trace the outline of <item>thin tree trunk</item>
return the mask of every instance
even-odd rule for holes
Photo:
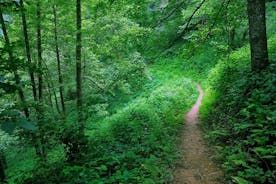
[[[41,5],[40,0],[37,0],[36,4],[37,10],[37,50],[38,72],[38,95],[39,105],[38,120],[42,120],[43,116],[43,110],[42,106],[43,100],[43,75],[42,56],[42,45],[41,26]],[[40,148],[40,156],[42,160],[42,161],[46,162],[47,158],[46,147],[46,142],[44,137],[43,136],[43,131],[42,133],[41,131],[42,135],[39,136],[39,139],[41,143]]]
[[[22,0],[20,0],[21,17],[22,21],[23,30],[25,45],[25,47],[27,59],[30,65],[29,69],[29,73],[31,82],[33,97],[36,102],[38,101],[37,94],[37,90],[36,86],[35,77],[33,70],[33,65],[31,57],[31,52],[29,38],[27,24],[25,12],[24,5],[24,1]],[[40,157],[42,157],[42,152],[41,154],[39,143],[38,144],[36,140],[34,144],[34,145],[36,152],[36,154]],[[41,113],[40,112],[39,108],[35,110],[37,110],[37,113]],[[39,116],[40,118],[40,115]]]
[[[62,107],[63,114],[64,116],[66,112],[64,99],[64,95],[63,78],[61,72],[61,68],[60,55],[58,41],[57,23],[57,16],[56,11],[56,7],[54,4],[53,8],[54,20],[54,26],[55,42],[56,57],[57,61],[58,74],[59,86],[59,90],[61,103]]]
[[[58,99],[55,91],[53,88],[53,92],[55,101],[56,108],[59,114],[61,113],[58,102]],[[53,86],[52,85],[52,87],[53,87]]]
[[[231,28],[229,31],[229,44],[228,45],[232,48],[234,48],[234,44],[236,33],[236,32],[235,28]]]
[[[39,135],[42,133],[37,132],[33,132],[35,133],[31,134],[33,141],[36,155],[42,160],[45,162],[47,158],[46,159],[46,154],[43,153],[43,150],[45,150],[45,146],[43,144],[43,138],[44,140],[43,136]]]
[[[77,29],[76,38],[76,80],[77,98],[78,117],[80,124],[81,122],[81,129],[85,130],[84,129],[84,125],[82,122],[82,90],[81,67],[81,52],[82,48],[81,31],[81,0],[76,0],[76,25]]]
[[[48,85],[49,89],[52,89],[53,91],[55,102],[56,108],[59,114],[61,114],[61,112],[59,106],[57,95],[57,94],[54,87],[54,83],[52,79],[50,71],[47,65],[46,64],[45,62],[44,65],[46,71],[45,73],[47,80],[48,78]]]
[[[38,84],[39,92],[38,96],[40,103],[42,102],[43,94],[43,86],[42,69],[42,49],[41,32],[41,9],[40,0],[37,0],[37,43],[38,61],[38,70],[39,68],[38,81],[39,82]]]
[[[18,90],[18,94],[21,101],[23,105],[23,107],[24,113],[26,118],[29,119],[30,115],[28,107],[26,106],[26,102],[24,93],[20,85],[21,85],[20,77],[19,76],[17,72],[18,71],[14,71],[15,80]]]
[[[24,8],[24,4],[23,0],[20,0],[21,12],[22,23],[23,29],[24,39],[25,43],[25,47],[27,59],[30,65],[29,69],[29,73],[32,87],[33,97],[36,102],[37,100],[37,94],[36,89],[35,78],[32,65],[31,55],[29,39],[27,25],[26,17]]]
[[[246,41],[248,34],[249,29],[247,27],[243,32],[242,36],[243,34],[242,38],[242,42]]]
[[[28,108],[26,106],[26,102],[25,98],[24,93],[20,85],[20,78],[16,70],[14,71],[15,83],[16,83],[19,97],[24,107],[23,109],[25,114],[26,118],[29,118],[30,114]],[[10,46],[10,42],[7,31],[3,16],[3,13],[1,7],[0,8],[0,21],[4,37],[6,43],[9,48]],[[13,54],[11,48],[8,49],[9,60],[11,63],[12,64],[14,57],[13,59]]]
[[[53,86],[52,80],[50,78],[50,82],[47,82],[49,97],[50,100],[51,98],[50,103],[52,108],[53,108],[53,104],[52,100],[51,89],[53,89],[53,92],[55,103],[56,108],[59,114],[61,113],[59,106],[58,100],[57,97],[56,92]]]
[[[49,103],[53,114],[54,112],[53,104],[52,100],[52,96],[50,88],[51,87],[48,81],[47,84],[47,88]]]
[[[268,56],[267,44],[266,25],[266,13],[265,0],[248,0],[248,4],[247,7],[248,11],[249,27],[249,34],[251,53],[251,59],[252,69],[257,72],[260,71],[269,65]]]
[[[33,135],[34,140],[35,138],[34,143],[35,151],[37,156],[41,157],[40,144],[38,137],[37,139],[36,136]]]
[[[45,163],[47,160],[47,150],[46,146],[47,142],[46,143],[46,138],[42,137],[41,140],[41,145],[42,143],[41,148],[41,153],[42,159]],[[46,180],[45,182],[47,183]]]
[[[6,183],[6,176],[5,171],[6,165],[5,156],[2,150],[0,150],[0,183]]]

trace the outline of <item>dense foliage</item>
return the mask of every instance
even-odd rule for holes
[[[202,112],[205,122],[205,126],[209,140],[216,145],[220,158],[223,162],[223,167],[226,171],[227,175],[232,177],[237,183],[273,183],[276,181],[275,174],[276,165],[275,154],[276,147],[275,143],[276,133],[275,127],[276,119],[275,105],[276,90],[275,86],[276,72],[276,66],[274,60],[267,69],[261,73],[252,73],[250,69],[249,56],[249,51],[247,46],[231,54],[228,60],[224,59],[214,68],[209,77],[210,88],[208,88],[208,93],[203,106]],[[274,35],[269,42],[270,50],[275,50],[276,44]],[[275,52],[270,56],[275,59]]]
[[[206,90],[202,111],[203,126],[208,139],[216,148],[229,183],[275,183],[275,177],[275,85],[275,46],[275,17],[275,2],[267,1],[267,32],[269,39],[270,66],[260,73],[252,72],[250,65],[250,53],[248,44],[249,32],[246,7],[246,1],[232,0],[99,0],[92,1],[86,0],[65,1],[60,0],[0,0],[0,168],[0,182],[22,184],[39,183],[92,183],[172,183],[174,164],[178,157],[177,147],[179,132],[183,123],[183,115],[195,101],[198,94],[195,88],[195,82],[200,82]]]
[[[182,97],[189,96],[194,100],[192,84],[189,80],[181,80],[174,82],[167,86],[157,87],[151,94],[139,97],[117,113],[95,124],[92,121],[88,132],[89,138],[88,151],[76,165],[66,164],[63,159],[50,162],[46,165],[41,165],[36,167],[31,171],[32,175],[26,174],[15,177],[15,183],[46,183],[65,183],[67,182],[74,183],[162,183],[172,180],[170,169],[171,164],[175,157],[175,149],[174,144],[176,135],[181,124],[183,116],[182,112],[186,110],[191,99]],[[58,152],[50,157],[61,157]]]

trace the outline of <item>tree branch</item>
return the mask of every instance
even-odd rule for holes
[[[88,76],[83,76],[84,79],[87,79],[91,82],[99,89],[102,91],[103,91],[107,90],[99,84],[90,77]]]
[[[202,6],[207,0],[202,0],[201,2],[195,9],[191,15],[188,19],[185,27],[184,28],[175,38],[169,45],[167,49],[169,49],[174,45],[177,40],[181,38],[188,29],[192,20],[194,16]]]
[[[183,0],[183,1],[177,4],[176,3],[176,7],[168,13],[165,17],[161,18],[155,26],[152,27],[157,27],[161,25],[162,23],[168,19],[173,15],[174,15],[175,12],[179,9],[185,4],[185,0]]]

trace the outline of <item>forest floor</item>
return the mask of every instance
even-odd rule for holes
[[[176,164],[176,168],[174,174],[174,183],[177,184],[221,184],[222,182],[223,173],[219,167],[210,159],[210,150],[207,149],[207,146],[204,141],[202,133],[198,126],[199,118],[198,120],[199,110],[204,93],[199,84],[197,84],[197,88],[200,93],[196,102],[189,112],[186,114],[185,118],[186,122],[183,127],[181,135],[181,142],[179,148],[182,155],[182,159]]]

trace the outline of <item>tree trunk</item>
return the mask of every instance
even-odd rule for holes
[[[4,166],[2,162],[0,160],[0,183],[5,183],[6,179]]]
[[[231,28],[229,31],[229,45],[233,50],[235,46],[235,40],[236,32],[235,28]]]
[[[51,88],[50,90],[51,87],[48,81],[47,83],[47,88],[48,98],[49,102],[48,102],[51,108],[53,115],[54,113],[54,108],[52,100]]]
[[[76,83],[77,99],[78,117],[81,124],[81,129],[84,129],[84,125],[82,122],[82,89],[81,68],[81,51],[82,47],[81,32],[81,0],[76,0],[76,25],[77,29],[76,38]]]
[[[27,59],[30,65],[29,69],[29,73],[32,87],[33,97],[36,102],[37,100],[37,94],[36,89],[35,78],[33,70],[32,62],[31,58],[31,54],[29,40],[27,25],[26,17],[24,8],[24,4],[23,0],[20,0],[21,11],[21,15],[23,28],[24,39],[25,43],[25,47]]]
[[[59,114],[61,113],[58,102],[58,99],[55,91],[53,88],[53,92],[55,101],[56,108]],[[64,111],[63,114],[64,116]],[[53,87],[53,86],[52,85],[52,87]]]
[[[43,87],[42,70],[42,49],[41,32],[41,9],[40,0],[37,0],[37,43],[38,61],[38,71],[39,69],[38,78],[38,83],[39,81],[38,87],[39,92],[38,96],[40,103],[42,102],[43,94]]]
[[[64,116],[66,111],[65,108],[64,96],[63,93],[64,95],[63,78],[61,72],[61,68],[60,55],[58,41],[57,23],[57,16],[56,11],[56,7],[54,4],[53,8],[54,20],[54,31],[55,37],[54,35],[55,39],[55,47],[57,63],[58,73],[59,89],[61,103],[62,107],[63,114]]]
[[[23,30],[25,45],[25,47],[27,59],[30,65],[29,69],[29,73],[31,82],[33,97],[35,101],[38,101],[37,94],[37,90],[36,86],[35,77],[33,70],[33,65],[31,57],[31,52],[29,38],[27,26],[26,16],[25,13],[24,4],[23,0],[20,0],[21,17],[22,21]],[[37,155],[42,158],[43,157],[41,152],[40,149],[40,144],[35,141],[34,145],[36,152]],[[41,113],[41,111],[38,106],[37,110],[36,108],[37,113]],[[38,115],[38,118],[40,118],[40,115]]]
[[[248,0],[248,4],[247,9],[248,9],[249,29],[249,34],[251,53],[251,63],[253,71],[260,71],[265,68],[269,64],[268,57],[267,43],[266,26],[266,15],[265,13],[266,9],[265,4],[265,0]]]
[[[87,150],[87,140],[84,134],[85,126],[85,122],[83,121],[82,112],[82,81],[81,74],[82,76],[81,61],[81,51],[82,47],[81,40],[81,0],[76,0],[76,25],[77,29],[76,38],[76,85],[77,99],[78,119],[78,123],[77,128],[78,128],[75,132],[75,130],[69,132],[64,136],[63,141],[67,148],[67,160],[70,162],[78,161],[78,163],[80,158]]]
[[[47,63],[44,63],[46,71],[45,72],[45,78],[49,79],[48,80],[47,84],[48,84],[49,91],[51,94],[51,89],[54,95],[54,97],[56,108],[58,113],[61,114],[61,112],[59,106],[57,95],[57,94],[54,87],[54,83],[52,79],[50,71],[47,65],[45,64]]]
[[[54,99],[57,112],[60,114],[61,112],[60,110],[58,101],[55,89],[54,88],[53,83],[51,79],[52,78],[49,78],[49,82],[47,82],[49,96],[49,100],[51,101],[50,103],[52,108],[53,108],[53,104],[52,100],[51,89],[53,89],[52,92],[53,90]]]
[[[5,174],[6,162],[4,154],[2,150],[0,150],[0,183],[6,183],[6,176]]]
[[[19,97],[24,107],[23,109],[25,114],[26,118],[29,118],[30,114],[28,108],[26,107],[26,103],[24,94],[22,89],[20,85],[20,78],[17,72],[17,70],[16,68],[14,72],[15,84],[16,82]],[[10,42],[6,27],[4,20],[2,10],[0,6],[0,21],[4,37],[5,43],[6,43],[8,47],[10,47]],[[12,48],[8,48],[8,52],[9,58],[10,63],[12,64],[13,60],[13,54],[11,49]]]
[[[38,74],[38,98],[39,102],[38,113],[38,121],[42,120],[43,118],[43,109],[42,105],[43,101],[43,75],[42,56],[42,45],[41,26],[41,5],[40,0],[37,0],[36,5],[37,11],[36,9],[37,17],[37,50]],[[38,139],[39,139],[40,143],[41,143],[39,147],[40,149],[40,155],[39,155],[42,160],[42,161],[46,162],[47,158],[46,149],[46,142],[44,139],[42,130],[38,130],[42,133],[41,134]]]
[[[15,80],[18,90],[18,94],[21,101],[23,105],[23,107],[24,113],[26,118],[29,119],[30,115],[28,107],[26,106],[26,102],[24,93],[20,85],[21,85],[20,77],[19,76],[17,72],[18,71],[14,71]]]

